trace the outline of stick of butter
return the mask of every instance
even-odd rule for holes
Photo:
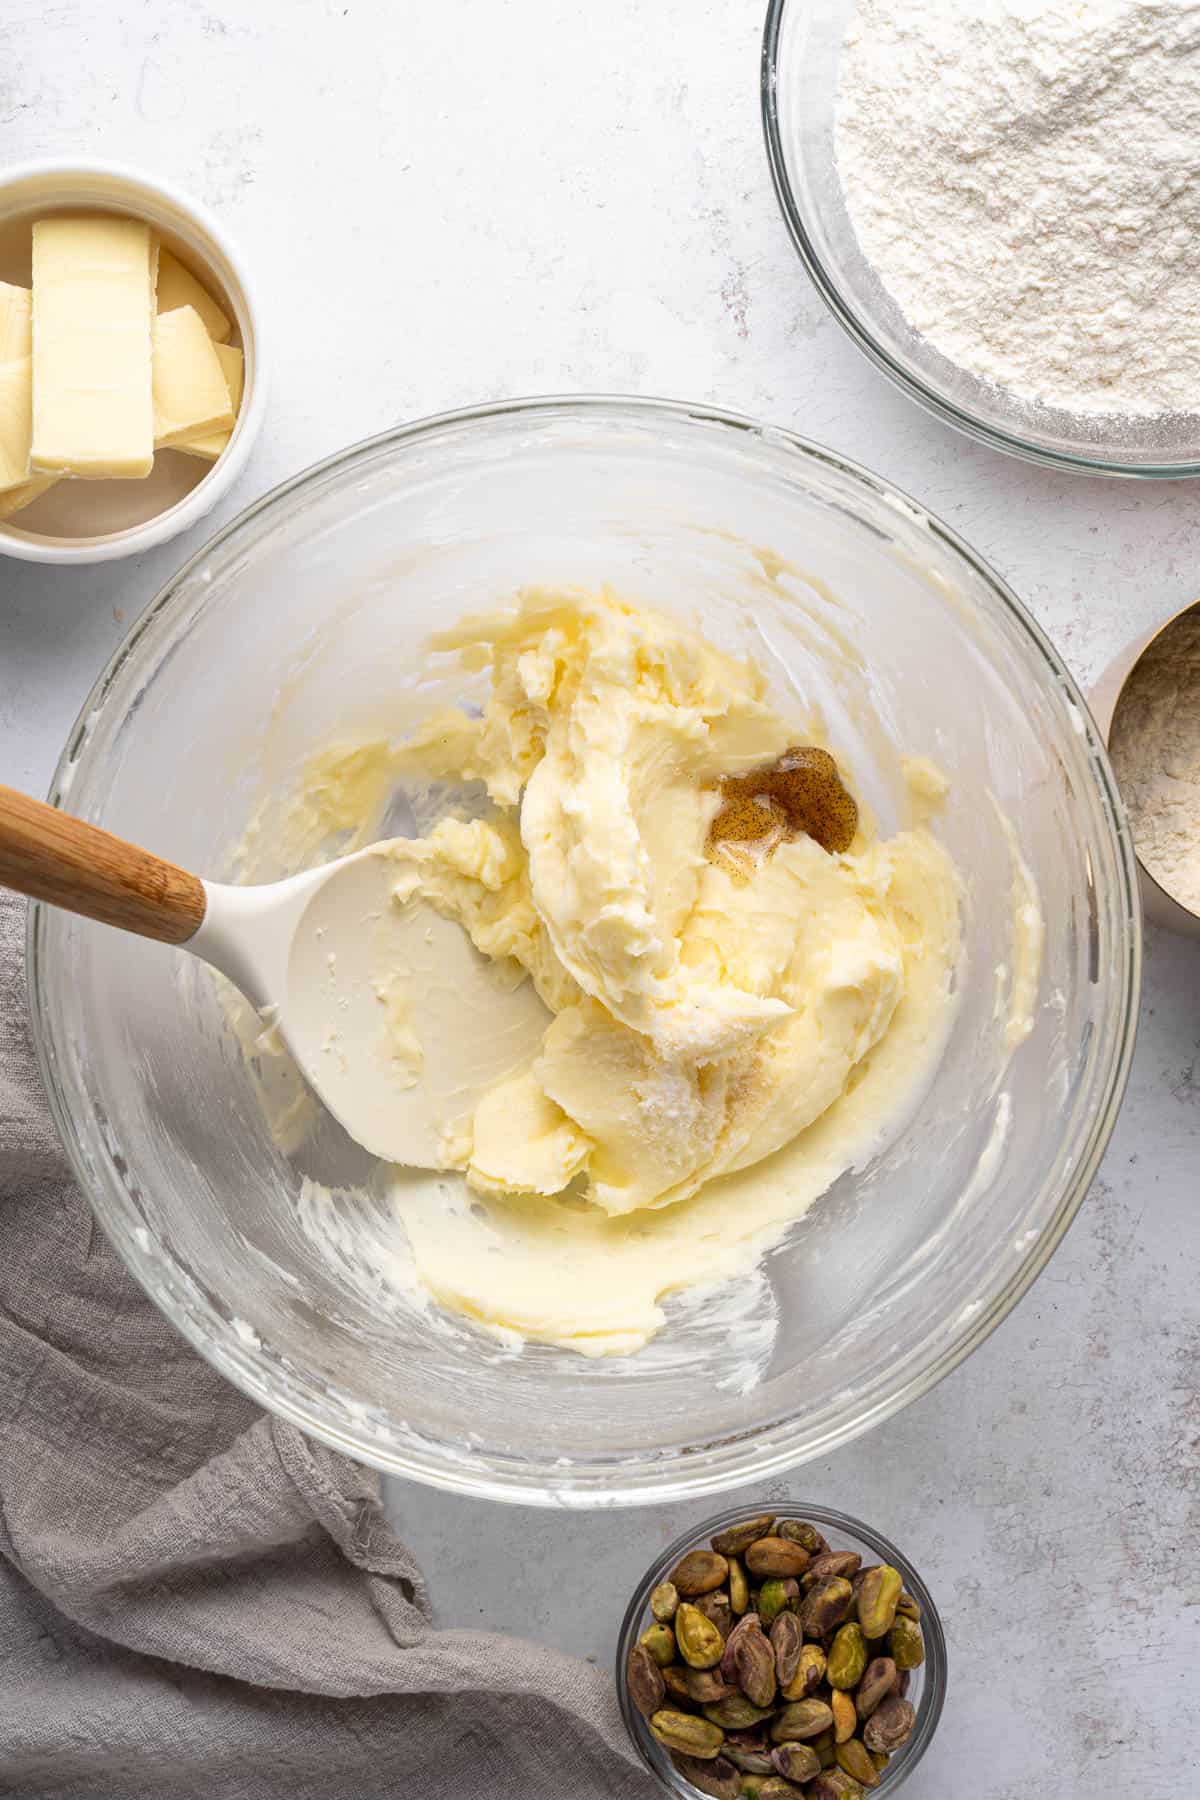
[[[189,305],[158,315],[154,327],[153,377],[155,444],[158,448],[173,447],[180,439],[230,429],[234,417],[229,388],[214,345],[197,311]]]
[[[31,503],[51,487],[55,486],[58,478],[53,476],[34,477],[18,486],[0,492],[0,520],[9,518]]]
[[[168,249],[160,246],[158,256],[157,293],[157,311],[162,314],[190,305],[197,311],[211,339],[224,342],[231,336],[231,321],[218,304],[196,278]]]
[[[0,282],[0,364],[31,355],[32,341],[32,295],[29,289]]]
[[[33,406],[32,471],[89,478],[141,478],[151,473],[154,447],[151,365],[151,305],[153,269],[150,229],[144,222],[109,215],[79,216],[52,215],[33,224]]]
[[[0,494],[25,483],[29,476],[32,409],[32,364],[29,355],[0,363]]]
[[[0,359],[0,520],[11,517],[55,484],[57,476],[28,477],[32,418],[32,363],[29,353],[19,357]],[[4,343],[3,293],[0,291],[0,344]],[[27,290],[15,289],[10,292],[29,294]]]
[[[215,342],[213,347],[223,370],[235,419],[240,409],[244,386],[244,359],[242,351],[233,345]],[[177,440],[172,447],[188,454],[214,462],[227,446],[233,433],[230,429]]]

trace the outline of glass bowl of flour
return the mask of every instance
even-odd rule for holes
[[[1031,460],[1093,472],[1150,477],[1200,474],[1200,366],[1193,349],[1200,297],[1200,49],[1189,9],[1151,8],[1120,0],[1067,8],[1046,0],[1003,0],[980,10],[953,0],[770,0],[764,44],[762,102],[769,163],[781,208],[799,254],[831,312],[870,359],[926,408],[975,438]]]
[[[888,484],[785,432],[700,407],[597,399],[510,403],[425,421],[348,450],[263,499],[199,552],[139,619],[87,702],[54,779],[63,807],[216,877],[267,879],[291,866],[278,819],[299,819],[304,863],[345,848],[341,802],[375,836],[427,833],[431,788],[387,764],[342,753],[340,787],[301,781],[314,756],[363,741],[408,743],[440,707],[478,708],[481,676],[434,638],[532,588],[608,589],[758,668],[766,700],[802,741],[827,740],[882,841],[924,826],[962,877],[956,954],[934,1056],[916,1089],[885,1060],[883,1088],[905,1104],[847,1163],[824,1116],[790,1146],[736,1175],[765,1226],[726,1277],[675,1288],[665,1262],[658,1317],[637,1343],[542,1342],[481,1315],[502,1270],[490,1197],[454,1169],[413,1175],[376,1162],[317,1111],[269,1040],[196,959],[44,907],[31,913],[31,1003],[46,1086],[81,1183],[134,1274],[183,1334],[254,1400],[379,1468],[481,1496],[576,1506],[714,1493],[826,1452],[925,1391],[988,1335],[1044,1265],[1080,1204],[1107,1141],[1129,1068],[1141,968],[1136,864],[1100,739],[1063,663],[1010,591],[952,532]],[[602,1266],[577,1247],[609,1229],[583,1195],[567,1191],[555,1220],[575,1259],[553,1298],[567,1318],[594,1313]],[[635,1250],[664,1223],[699,1254],[721,1208],[715,1179],[690,1198],[615,1222]],[[445,1240],[461,1247],[445,1280],[481,1298],[473,1313],[414,1279]],[[831,959],[850,1017],[863,981],[859,962]],[[869,1057],[846,1093],[852,1110],[880,1085]]]

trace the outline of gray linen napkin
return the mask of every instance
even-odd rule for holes
[[[193,1353],[142,1294],[91,1217],[52,1128],[29,1042],[24,999],[24,906],[0,893],[0,1794],[49,1800],[358,1800],[422,1794],[445,1800],[653,1799],[659,1789],[634,1765],[606,1672],[531,1644],[480,1632],[433,1630],[423,1578],[381,1512],[377,1476],[259,1412]]]

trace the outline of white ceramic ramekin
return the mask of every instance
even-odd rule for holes
[[[0,553],[42,563],[96,563],[135,554],[168,540],[200,521],[239,478],[261,425],[265,404],[266,384],[258,307],[242,260],[215,219],[200,205],[169,186],[120,165],[70,159],[23,164],[0,174],[0,247],[19,243],[26,224],[47,213],[73,209],[117,212],[149,221],[164,241],[211,287],[234,321],[234,336],[245,356],[245,391],[230,443],[213,465],[186,466],[194,460],[173,454],[146,482],[72,482],[70,501],[80,509],[69,534],[55,531],[53,515],[62,513],[62,483],[10,520],[0,521]],[[148,517],[129,520],[130,511],[162,501]]]

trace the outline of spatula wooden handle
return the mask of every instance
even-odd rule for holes
[[[143,849],[0,784],[0,883],[56,906],[147,937],[178,944],[190,938],[202,923],[207,905],[202,882],[193,875]]]

